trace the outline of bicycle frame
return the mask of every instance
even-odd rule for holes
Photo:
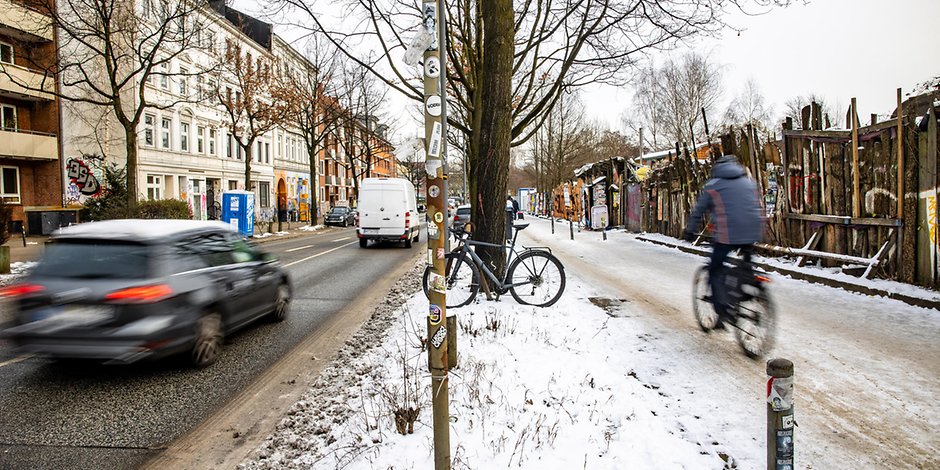
[[[460,255],[457,261],[463,261],[467,255],[480,270],[497,288],[500,292],[504,292],[510,288],[527,284],[523,283],[514,284],[505,282],[508,275],[508,268],[512,261],[524,253],[538,248],[536,247],[527,247],[521,252],[516,252],[515,246],[519,231],[518,228],[514,234],[511,245],[500,244],[496,244],[469,239],[468,234],[462,234],[459,239],[460,243]],[[498,277],[471,248],[471,246],[484,246],[503,249],[504,250],[509,249],[506,261]],[[545,249],[550,252],[550,249]]]

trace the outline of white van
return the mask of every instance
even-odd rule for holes
[[[408,180],[397,178],[366,178],[361,181],[358,198],[357,234],[359,238],[360,247],[366,247],[369,240],[404,241],[405,247],[410,248],[413,242],[418,242],[420,237],[420,217],[417,209],[415,188]]]

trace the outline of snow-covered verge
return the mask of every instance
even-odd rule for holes
[[[458,316],[459,367],[450,374],[451,455],[455,469],[507,468],[576,469],[760,468],[765,453],[760,436],[741,437],[740,430],[726,428],[728,420],[739,422],[755,420],[734,409],[722,409],[685,386],[671,389],[656,380],[666,372],[656,361],[655,331],[645,331],[633,312],[617,300],[600,298],[580,279],[568,274],[566,294],[551,308],[522,307],[507,296],[497,302],[481,301],[447,313]],[[336,360],[282,420],[275,431],[239,468],[246,469],[314,468],[393,469],[429,468],[433,466],[430,390],[426,350],[422,347],[429,301],[420,290],[400,306],[387,305],[387,311],[377,310],[366,329],[349,342]],[[396,433],[395,410],[418,409],[413,435]],[[760,383],[752,393],[742,395],[745,408],[761,408]],[[408,276],[395,289],[417,289],[416,276]],[[385,338],[373,326],[391,321]]]
[[[11,284],[21,277],[26,275],[36,264],[36,262],[15,262],[10,264],[11,272],[7,274],[0,274],[0,286]]]

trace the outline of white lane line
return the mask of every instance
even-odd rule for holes
[[[313,247],[315,245],[305,245],[307,246],[303,246],[291,249],[285,250],[285,252],[291,252],[309,248]]]
[[[344,237],[339,239],[333,240],[333,242],[337,242],[347,240],[351,238],[352,237]]]
[[[28,355],[22,356],[2,362],[0,362],[0,367],[2,367],[20,362],[30,358],[34,355],[30,354]]]
[[[329,253],[353,244],[357,242],[351,242],[346,244],[345,244],[323,252],[316,254],[300,260],[289,263],[284,265],[285,268],[315,258]]]

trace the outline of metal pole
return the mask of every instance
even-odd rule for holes
[[[794,428],[795,424],[793,408],[793,363],[789,360],[777,358],[767,362],[766,371],[770,377],[767,384],[767,470],[794,470]]]
[[[450,365],[448,336],[457,333],[447,328],[444,257],[450,221],[447,213],[446,132],[446,70],[444,50],[446,46],[446,17],[444,0],[424,0],[422,7],[423,26],[433,35],[437,35],[437,49],[432,47],[424,52],[423,70],[424,81],[426,161],[427,183],[427,210],[429,262],[432,269],[429,282],[428,349],[428,359],[431,378],[433,437],[435,470],[450,470],[448,369]]]

